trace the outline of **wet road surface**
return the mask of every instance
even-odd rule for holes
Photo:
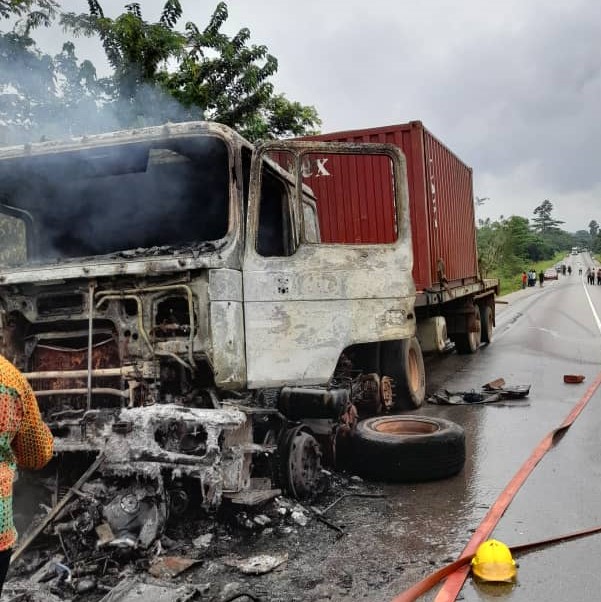
[[[526,289],[510,296],[508,305],[499,307],[495,343],[469,358],[450,356],[447,363],[459,363],[458,372],[444,383],[446,388],[465,389],[501,376],[510,384],[532,384],[531,394],[526,402],[445,408],[444,416],[460,423],[466,428],[469,459],[463,475],[463,489],[452,486],[448,498],[451,505],[462,507],[463,513],[451,517],[453,532],[462,531],[462,548],[503,489],[544,436],[562,422],[601,370],[601,335],[597,323],[601,310],[601,287],[586,285],[578,274],[578,265],[575,261],[572,275],[533,289]],[[579,418],[557,446],[545,456],[524,485],[491,535],[511,545],[529,542],[601,524],[601,449],[598,435],[601,418],[601,389],[596,392]],[[561,544],[523,555],[519,562],[518,580],[514,588],[480,587],[468,579],[458,599],[487,600],[501,596],[513,600],[592,600],[591,591],[600,591],[601,577],[586,558],[596,558],[601,548],[601,535]],[[564,385],[562,376],[567,373],[584,374],[587,380],[581,385]],[[437,536],[452,548],[443,520],[439,521]],[[437,377],[444,377],[444,362],[435,371]],[[437,412],[438,408],[426,408],[427,413]],[[586,266],[586,257],[577,256]],[[423,599],[435,599],[433,594]]]
[[[428,362],[429,392],[441,387],[451,390],[469,390],[501,376],[509,384],[532,384],[530,396],[525,400],[470,406],[435,406],[427,404],[416,413],[447,418],[465,426],[468,458],[462,474],[444,481],[412,485],[385,485],[381,487],[388,495],[386,501],[356,502],[352,511],[341,512],[338,519],[348,522],[349,536],[339,541],[321,563],[322,568],[347,572],[355,577],[354,587],[345,597],[335,593],[331,599],[388,600],[442,565],[456,558],[506,485],[546,434],[560,425],[601,370],[601,334],[597,323],[601,310],[601,286],[587,286],[578,274],[578,260],[586,267],[586,257],[576,257],[572,275],[509,295],[509,304],[499,304],[494,344],[469,357],[454,354]],[[511,544],[525,543],[601,524],[601,442],[598,437],[601,420],[601,388],[556,448],[546,455],[522,488],[491,536]],[[601,548],[600,534],[522,555],[517,583],[510,588],[476,586],[469,577],[458,599],[487,600],[501,596],[513,600],[534,601],[594,600],[601,587],[601,577],[594,567]],[[563,384],[564,373],[585,374],[586,380],[580,385]],[[421,599],[434,600],[436,590]]]

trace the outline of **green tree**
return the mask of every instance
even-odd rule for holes
[[[534,213],[535,217],[532,219],[533,225],[533,229],[543,235],[552,230],[558,230],[558,226],[565,222],[552,218],[553,206],[552,202],[547,199],[545,199],[541,204],[534,209]]]
[[[75,34],[98,35],[101,41],[108,60],[114,70],[113,77],[119,99],[135,100],[139,88],[144,84],[155,84],[158,70],[172,57],[177,57],[183,52],[185,37],[174,29],[182,13],[179,0],[166,0],[158,23],[149,23],[143,19],[139,2],[125,5],[125,11],[115,19],[107,18],[98,0],[88,0],[89,15],[77,15],[73,13],[67,13],[61,17],[61,23]]]
[[[184,113],[179,106],[159,84],[159,74],[166,66],[168,59],[180,57],[184,51],[185,36],[174,29],[182,13],[179,0],[166,0],[158,22],[150,23],[143,19],[139,2],[125,5],[125,12],[114,19],[106,17],[98,0],[88,0],[89,14],[79,15],[70,12],[61,16],[61,24],[76,35],[99,36],[108,60],[114,71],[111,80],[113,99],[103,109],[117,118],[121,127],[130,127],[155,124],[171,120],[180,120],[203,117],[199,111]]]
[[[13,17],[24,17],[26,26],[30,29],[39,25],[49,25],[56,12],[59,5],[55,0],[0,0],[0,18],[7,19]]]
[[[594,240],[597,236],[599,233],[599,225],[597,221],[595,220],[591,220],[588,225],[588,227],[591,239]]]
[[[167,0],[158,23],[149,23],[143,20],[139,3],[127,4],[125,13],[113,20],[106,17],[98,0],[88,0],[89,15],[66,14],[61,22],[77,34],[99,35],[108,59],[115,71],[114,78],[124,126],[172,119],[176,104],[165,102],[164,93],[180,102],[176,119],[204,117],[233,127],[252,140],[270,137],[314,133],[321,123],[315,108],[288,100],[283,94],[275,94],[270,78],[277,71],[278,63],[265,46],[250,44],[250,32],[246,27],[231,37],[221,30],[228,17],[227,5],[223,1],[218,4],[207,25],[202,29],[192,23],[186,23],[185,34],[174,29],[182,13],[179,0]],[[165,105],[168,110],[155,114],[156,104]]]

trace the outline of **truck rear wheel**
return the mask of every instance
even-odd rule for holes
[[[394,409],[412,409],[420,407],[423,403],[426,391],[425,380],[425,370],[422,352],[417,337],[405,340],[385,342],[381,344],[381,375],[393,378],[392,405]]]
[[[458,473],[464,465],[466,456],[465,435],[462,426],[447,420],[433,417],[404,415],[370,418],[359,422],[352,439],[353,451],[353,468],[361,475],[370,479],[397,482],[412,482],[436,480],[448,477]]]
[[[481,324],[480,309],[478,305],[473,305],[473,317],[467,320],[468,323],[468,331],[455,333],[452,338],[453,342],[455,343],[456,349],[459,354],[472,354],[479,348],[481,341]],[[472,330],[469,329],[469,324],[472,324]]]

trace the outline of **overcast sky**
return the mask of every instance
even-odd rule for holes
[[[477,211],[478,218],[520,215],[531,218],[535,207],[547,198],[554,204],[554,217],[565,221],[565,230],[586,229],[591,219],[601,220],[601,2],[594,0],[507,0],[495,3],[472,0],[424,0],[417,2],[386,0],[230,0],[226,32],[233,33],[244,27],[250,28],[252,44],[265,44],[280,63],[274,84],[291,99],[315,106],[323,121],[322,132],[378,126],[419,120],[474,170],[475,196],[489,198]],[[180,24],[191,21],[203,28],[217,1],[182,0],[185,15]],[[75,41],[79,58],[90,58],[100,70],[104,69],[102,48],[89,40],[81,39]],[[35,33],[45,50],[57,52],[65,35],[57,29]],[[152,22],[159,17],[163,0],[145,0],[141,2],[144,18]],[[122,12],[125,1],[102,0],[107,16],[114,16]],[[63,9],[86,12],[86,0],[63,0]]]

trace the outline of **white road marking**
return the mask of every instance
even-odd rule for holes
[[[597,312],[594,306],[583,278],[582,282],[584,290],[590,306],[591,308],[592,313],[597,325],[597,327],[601,335],[601,321]]]

